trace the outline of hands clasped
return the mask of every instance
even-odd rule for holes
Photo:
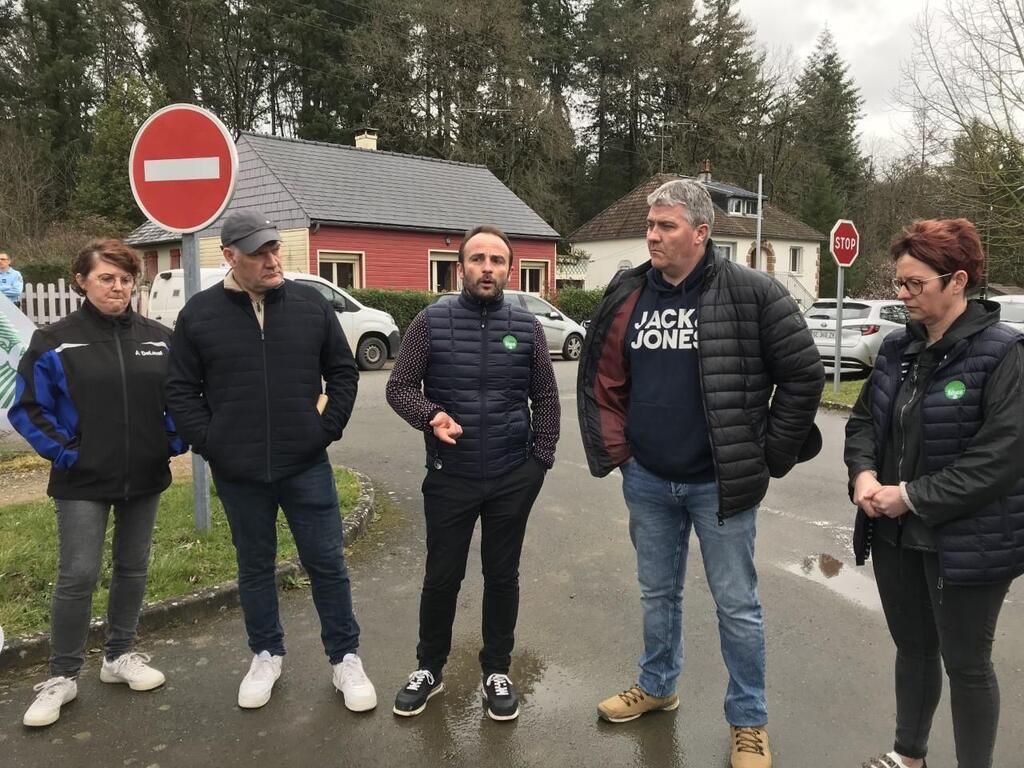
[[[854,503],[871,518],[886,517],[897,518],[907,513],[909,509],[904,501],[899,486],[880,484],[872,472],[864,471],[856,477],[854,491]]]

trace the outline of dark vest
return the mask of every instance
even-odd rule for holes
[[[441,443],[430,433],[426,434],[427,466],[456,476],[489,478],[498,476],[525,462],[530,454],[532,439],[528,399],[535,339],[533,315],[502,300],[489,304],[478,304],[464,294],[456,298],[437,302],[424,310],[429,329],[430,353],[423,389],[427,398],[439,405],[463,427],[463,433],[454,446]]]
[[[954,347],[932,375],[921,403],[922,444],[925,472],[936,473],[951,464],[964,452],[983,422],[983,391],[987,379],[1020,336],[1008,326],[995,324],[972,336],[961,345]],[[953,584],[980,584],[1000,582],[1024,574],[1024,481],[1022,477],[1008,495],[962,518],[955,519],[935,529],[941,576]],[[912,338],[907,332],[887,340],[881,349],[871,381],[875,441],[879,467],[892,418],[892,404],[901,383],[900,361]]]

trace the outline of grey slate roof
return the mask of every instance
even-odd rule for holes
[[[481,223],[495,224],[511,236],[557,240],[560,235],[484,166],[319,142],[243,133],[238,137],[239,171],[234,198],[222,217],[239,208],[257,208],[282,228],[304,228],[314,222],[350,226],[460,233]],[[145,228],[159,229],[147,223],[132,233],[129,240],[135,244],[160,242],[141,238],[150,234]],[[198,234],[202,237],[218,236],[221,220]]]
[[[123,240],[130,245],[154,245],[167,242],[176,242],[181,240],[181,234],[170,232],[148,221],[147,221],[132,231],[132,233]]]

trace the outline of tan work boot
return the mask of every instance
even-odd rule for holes
[[[604,700],[597,707],[599,716],[606,721],[614,723],[620,723],[633,720],[650,711],[664,711],[675,710],[679,705],[678,697],[674,693],[666,697],[655,697],[645,692],[638,686],[634,686],[629,689]]]
[[[730,726],[730,730],[732,746],[730,768],[771,768],[772,763],[767,730],[760,727],[742,727]]]

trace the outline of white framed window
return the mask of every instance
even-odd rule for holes
[[[757,216],[757,200],[745,198],[729,198],[727,211],[731,215]]]
[[[736,261],[738,245],[737,242],[725,242],[715,241],[715,244],[718,255],[722,258],[729,261]]]
[[[359,252],[348,252],[318,251],[318,270],[319,276],[343,289],[362,288],[364,284],[363,273],[363,254]]]
[[[791,246],[789,249],[789,272],[799,273],[802,272],[802,264],[803,248],[798,246]]]
[[[547,284],[547,262],[531,262],[525,261],[520,263],[520,290],[529,294],[539,295],[546,290]]]
[[[429,251],[429,290],[438,293],[462,290],[458,274],[458,254],[454,251]]]

